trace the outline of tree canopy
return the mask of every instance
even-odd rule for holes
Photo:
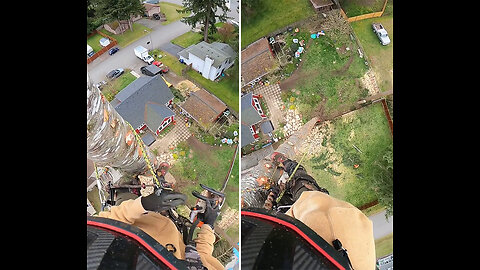
[[[198,23],[204,24],[203,34],[204,32],[204,41],[208,41],[208,33],[210,28],[210,32],[215,33],[217,30],[215,26],[217,19],[220,21],[225,22],[228,17],[226,13],[229,10],[224,0],[183,0],[182,5],[183,3],[184,8],[176,11],[182,13],[186,13],[190,11],[192,14],[191,16],[182,18],[181,21],[189,25],[194,29]],[[220,9],[220,14],[216,14],[216,10]]]
[[[145,8],[141,2],[137,0],[87,0],[87,32],[91,31],[100,25],[116,21],[120,21],[125,20],[129,22],[130,31],[132,28],[131,17],[137,15],[142,15],[146,12]]]

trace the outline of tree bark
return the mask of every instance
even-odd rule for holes
[[[142,148],[140,144],[135,138],[135,132],[123,118],[119,115],[108,101],[90,81],[87,74],[87,158],[93,161],[99,166],[109,166],[129,174],[141,174],[148,170],[148,167],[144,157]],[[147,156],[155,170],[156,162],[148,148],[144,144],[143,147]]]
[[[206,9],[207,11],[205,19],[204,28],[204,41],[207,42],[208,38],[209,19],[210,6],[207,6]]]

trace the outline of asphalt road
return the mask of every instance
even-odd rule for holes
[[[151,33],[130,44],[126,47],[122,48],[115,54],[111,56],[105,53],[96,59],[91,63],[87,65],[87,70],[93,83],[97,83],[105,79],[105,75],[110,71],[117,68],[131,69],[141,75],[140,68],[141,67],[147,64],[135,56],[133,49],[137,46],[141,45],[150,50],[167,46],[170,46],[170,40],[191,30],[191,27],[185,24],[180,21],[176,21],[167,25],[161,25],[159,21],[153,29]],[[147,45],[150,40],[152,42]]]
[[[383,237],[393,232],[393,216],[389,217],[389,220],[385,219],[385,211],[382,211],[382,212],[372,215],[368,217],[373,223],[373,227],[374,239],[378,239]]]
[[[160,48],[158,49],[164,50],[176,56],[176,52],[182,49],[181,47],[171,44],[170,41],[175,38],[191,30],[190,26],[183,23],[179,20],[164,26],[159,21],[151,20],[149,22],[149,27],[152,28],[152,32],[136,41],[124,48],[122,48],[115,54],[111,56],[105,53],[96,59],[91,63],[87,65],[87,71],[90,75],[90,79],[94,84],[106,79],[105,75],[112,70],[117,68],[121,68],[134,70],[137,74],[141,74],[140,69],[143,66],[147,64],[135,56],[133,49],[137,46],[141,45],[150,50]],[[238,22],[239,17],[236,8],[238,4],[237,0],[231,0],[231,11],[226,14],[232,17]],[[165,1],[181,5],[183,1],[179,0],[167,0]],[[146,43],[150,41],[150,45]]]

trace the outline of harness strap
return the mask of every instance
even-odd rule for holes
[[[332,241],[333,247],[342,254],[342,256],[346,258],[351,269],[354,270],[351,262],[348,256],[348,252],[347,251],[342,245],[342,244],[339,239],[336,239]]]

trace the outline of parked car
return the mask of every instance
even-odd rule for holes
[[[142,66],[140,69],[142,73],[142,74],[153,77],[154,76],[158,74],[161,74],[161,69],[155,65],[148,65],[146,66]]]
[[[387,32],[381,23],[372,23],[372,27],[374,32],[377,36],[379,39],[381,44],[384,45],[384,46],[389,44],[390,42],[390,40]]]
[[[159,14],[157,13],[155,13],[152,15],[155,20],[160,20],[161,18]]]
[[[108,79],[112,79],[117,78],[123,74],[124,73],[124,69],[122,68],[117,68],[119,69],[115,69],[109,72],[106,76]]]
[[[87,56],[90,57],[94,55],[95,53],[91,46],[90,47],[87,43]]]
[[[113,47],[115,48],[111,48],[108,53],[110,54],[108,55],[112,55],[115,54],[118,50],[119,52],[119,48],[117,47]]]
[[[160,68],[161,70],[161,74],[167,73],[169,70],[168,66],[164,65],[162,62],[158,61],[154,61],[152,64]]]

